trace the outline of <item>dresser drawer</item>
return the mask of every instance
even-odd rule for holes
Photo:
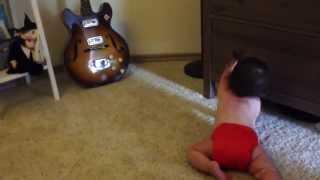
[[[253,21],[287,27],[302,30],[316,32],[320,32],[320,17],[318,13],[320,6],[320,0],[307,0],[303,1],[293,0],[261,0],[257,1],[247,0],[206,0],[208,7],[203,7],[209,9],[209,14],[213,15],[220,15],[238,18]]]
[[[210,19],[210,29],[213,38],[210,41],[210,50],[212,54],[211,59],[213,66],[213,78],[217,78],[221,72],[227,59],[228,59],[234,50],[245,52],[246,55],[258,57],[267,62],[271,70],[271,79],[270,96],[274,95],[288,96],[320,104],[320,85],[319,81],[320,77],[320,37],[304,35],[293,32],[289,32],[277,30],[261,25],[246,24],[241,22],[218,19]]]

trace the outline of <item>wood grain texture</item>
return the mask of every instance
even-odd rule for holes
[[[210,5],[202,7],[208,12],[203,14],[204,23],[203,28],[204,52],[205,69],[212,72],[206,72],[205,87],[209,87],[219,76],[223,69],[224,65],[234,50],[245,52],[245,56],[255,56],[265,61],[269,66],[271,70],[271,84],[269,94],[266,99],[317,115],[320,115],[320,96],[318,92],[320,91],[320,86],[318,82],[320,75],[319,65],[320,65],[319,45],[320,41],[320,35],[318,31],[309,27],[318,27],[320,23],[311,23],[308,27],[300,21],[302,19],[315,18],[311,14],[307,12],[307,6],[311,12],[313,7],[300,3],[303,11],[303,13],[298,12],[296,3],[291,1],[286,4],[276,1],[262,1],[260,5],[256,2],[223,0],[202,0]],[[300,15],[301,19],[297,19],[294,26],[290,25],[291,19],[285,14],[289,11]],[[213,88],[207,88],[204,94],[208,97],[212,97]],[[281,8],[289,8],[289,10],[284,12]],[[288,21],[281,19],[286,17]],[[269,18],[273,19],[272,24]]]
[[[320,6],[320,2],[313,0],[307,0],[302,3],[301,1],[277,0],[261,0],[257,1],[243,0],[208,0],[208,10],[210,14],[215,14],[221,16],[226,16],[243,19],[248,21],[255,22],[279,25],[287,27],[299,29],[303,29],[307,31],[311,31],[320,32],[320,25],[318,15],[318,10]]]

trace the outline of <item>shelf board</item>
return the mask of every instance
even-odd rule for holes
[[[4,69],[6,70],[0,70],[0,84],[4,83],[18,79],[22,78],[26,78],[30,76],[28,73],[14,74],[7,74],[6,71],[8,70]]]

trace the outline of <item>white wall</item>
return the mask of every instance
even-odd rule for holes
[[[133,0],[108,0],[114,9],[114,17],[112,23],[113,27],[124,36],[128,43],[132,54],[139,55],[162,54],[197,53],[201,52],[201,40],[200,1],[196,0]],[[67,7],[79,13],[80,0],[39,0],[40,9],[48,39],[50,50],[55,64],[60,64],[62,61],[63,50],[68,38],[68,34],[62,23],[61,14],[62,10]],[[24,9],[30,5],[26,4],[28,0],[10,0],[13,6],[17,9],[13,14],[17,20],[19,25],[23,25]],[[106,0],[91,0],[94,9],[97,10],[100,3]]]

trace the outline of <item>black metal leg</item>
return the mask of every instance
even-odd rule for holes
[[[209,98],[207,99],[214,98],[216,95],[216,88],[215,81],[210,79],[208,79],[204,81],[204,97]]]
[[[192,77],[197,78],[201,78],[199,79],[203,78],[203,61],[201,60],[198,60],[194,61],[188,64],[184,67],[184,70],[185,74],[186,74]]]

